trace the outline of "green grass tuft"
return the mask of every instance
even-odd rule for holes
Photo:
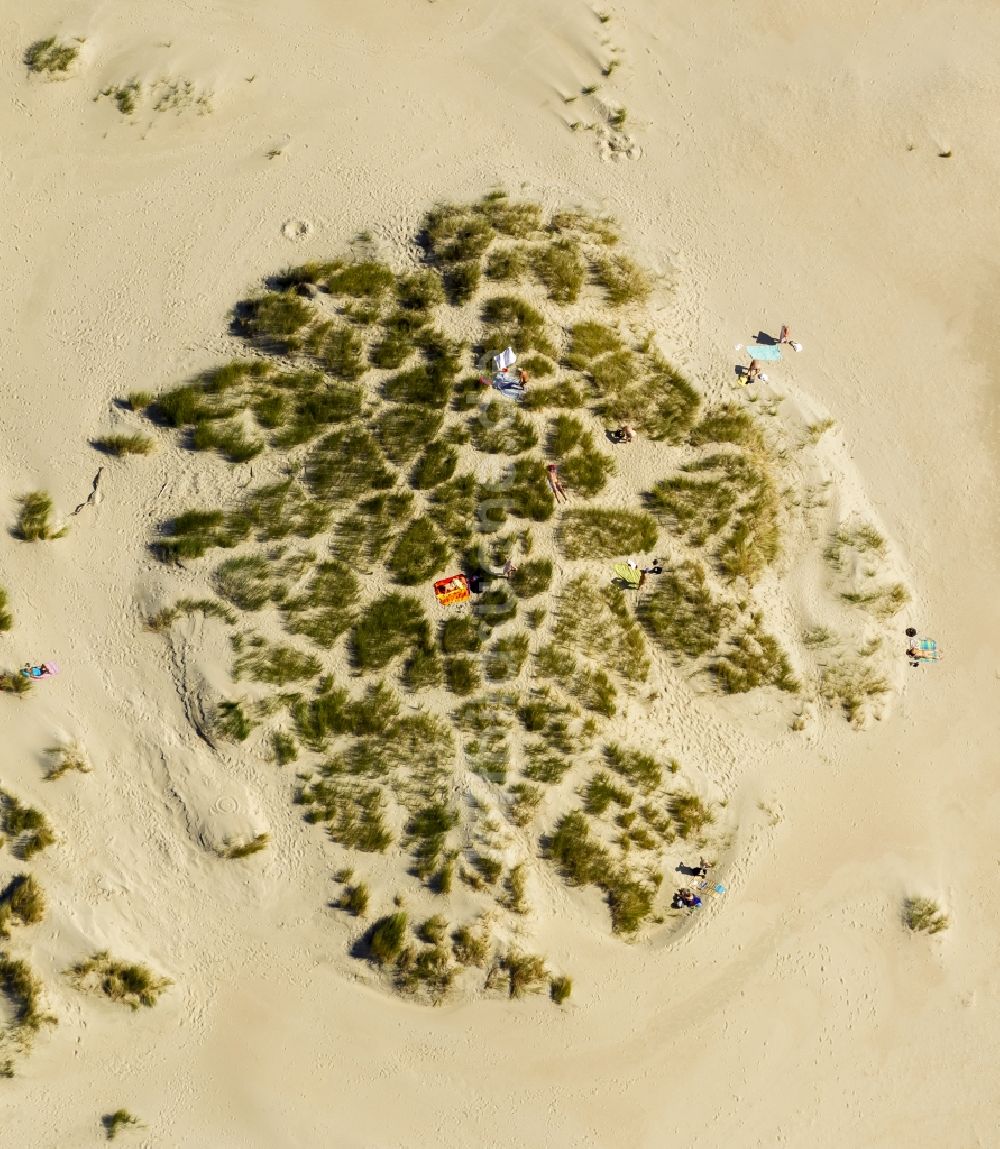
[[[564,511],[558,530],[558,541],[565,555],[570,559],[588,558],[592,560],[647,553],[655,548],[658,532],[655,519],[649,513],[615,509],[588,508]]]
[[[132,455],[149,455],[153,450],[156,444],[151,437],[140,434],[117,434],[101,437],[93,440],[93,446],[103,453],[115,456]]]
[[[124,962],[111,957],[107,951],[98,951],[86,960],[78,962],[67,970],[67,975],[74,986],[81,990],[97,991],[115,1002],[129,1006],[133,1011],[142,1007],[152,1008],[166,989],[173,984],[170,979],[156,976],[147,966],[137,963]]]
[[[141,1124],[140,1119],[124,1108],[119,1108],[113,1112],[102,1116],[101,1123],[106,1135],[108,1141],[116,1139],[118,1133]]]
[[[723,630],[732,620],[731,610],[727,605],[716,600],[706,582],[704,570],[699,564],[687,562],[665,568],[663,574],[657,577],[654,589],[640,600],[638,617],[652,639],[661,647],[670,653],[696,658],[715,648],[720,640]]]
[[[627,304],[641,304],[647,302],[651,294],[652,286],[648,274],[628,257],[621,254],[599,257],[593,264],[594,279],[604,291],[605,297],[612,306],[617,307]],[[619,129],[625,125],[625,109],[619,109],[610,119],[611,126]]]
[[[574,303],[578,299],[585,280],[585,267],[578,244],[570,239],[560,239],[533,251],[531,261],[532,271],[541,284],[546,288],[549,298],[560,304]]]
[[[53,540],[62,537],[68,532],[65,527],[60,530],[54,530],[51,524],[51,517],[53,506],[50,496],[45,491],[35,491],[18,498],[19,509],[18,518],[13,531],[14,536],[23,541]]]
[[[551,1000],[557,1005],[562,1005],[571,996],[572,990],[572,978],[567,976],[555,976],[550,979],[550,986],[549,991]]]
[[[925,932],[932,935],[945,931],[949,925],[949,918],[940,907],[939,903],[932,899],[920,896],[910,896],[905,899],[903,909],[903,921],[907,928],[914,932]]]
[[[351,632],[350,651],[353,665],[360,670],[382,669],[396,656],[415,646],[428,647],[430,640],[429,624],[419,602],[412,597],[393,592],[376,600],[369,605]]]
[[[23,62],[30,71],[37,74],[45,73],[51,76],[66,72],[79,56],[79,46],[63,42],[54,37],[49,37],[33,42],[24,53]]]

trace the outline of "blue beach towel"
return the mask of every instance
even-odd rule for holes
[[[747,353],[753,358],[759,361],[780,361],[782,357],[780,346],[774,345],[747,344],[746,349]]]

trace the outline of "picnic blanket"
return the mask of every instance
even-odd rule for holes
[[[920,639],[914,645],[916,661],[925,662],[936,662],[940,661],[940,655],[936,640],[930,639]]]

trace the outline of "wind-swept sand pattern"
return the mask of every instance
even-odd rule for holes
[[[10,22],[3,70],[6,245],[0,473],[8,528],[25,494],[48,492],[57,539],[0,539],[0,579],[13,625],[0,635],[4,670],[54,658],[61,673],[0,704],[5,741],[0,787],[46,817],[56,840],[27,861],[0,851],[0,889],[23,871],[45,892],[42,920],[15,920],[0,948],[40,983],[39,1009],[57,1018],[14,1056],[3,1129],[13,1144],[91,1144],[119,1107],[142,1117],[121,1139],[160,1145],[621,1145],[990,1145],[997,1118],[993,733],[996,712],[998,359],[994,345],[997,154],[992,75],[999,31],[993,7],[836,3],[815,14],[768,0],[729,11],[607,4],[605,23],[588,4],[373,3],[336,12],[313,0],[257,11],[225,2],[161,11],[116,3],[65,8],[44,1]],[[540,865],[524,948],[574,980],[567,1002],[458,994],[434,1010],[394,997],[347,952],[351,915],[328,907],[352,886],[392,892],[392,861],[336,883],[333,848],[289,800],[293,769],[214,738],[208,700],[232,695],[232,654],[223,620],[185,612],[162,638],[144,626],[163,605],[208,594],[202,574],[163,567],[146,548],[161,521],[180,507],[225,503],[260,482],[260,459],[232,465],[191,452],[113,401],[138,390],[157,395],[240,353],[227,327],[229,307],[280,267],[345,254],[413,259],[412,231],[435,200],[472,201],[497,185],[550,211],[573,204],[620,221],[623,247],[659,277],[655,329],[708,408],[734,402],[789,441],[780,485],[787,552],[813,557],[757,582],[761,608],[815,701],[761,691],[725,698],[697,689],[659,652],[662,697],[623,717],[628,735],[663,734],[664,750],[725,799],[726,896],[675,931],[652,924],[634,945],[612,935],[599,889],[571,890]],[[153,1008],[130,1011],[74,988],[64,971],[102,951],[173,982]],[[755,401],[735,380],[736,347],[785,322],[806,347],[777,366]],[[840,668],[868,659],[886,686],[863,730],[851,727]],[[596,503],[661,480],[659,449],[644,436]],[[22,53],[50,35],[80,48],[64,75],[29,74]],[[902,627],[912,624],[940,640],[944,661],[912,670],[902,658]],[[937,902],[949,927],[934,935],[904,926],[915,897]],[[98,453],[90,441],[139,433],[156,439],[150,455]],[[60,748],[77,745],[89,767],[48,781]],[[141,96],[129,115],[98,93],[136,82]],[[886,622],[897,582],[913,597]],[[157,112],[156,84],[174,93]]]

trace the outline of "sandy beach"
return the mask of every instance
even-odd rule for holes
[[[27,862],[0,847],[0,886],[27,871],[45,891],[45,919],[0,931],[0,950],[31,964],[56,1025],[44,1025],[0,1085],[1,1144],[66,1149],[103,1140],[102,1117],[123,1106],[142,1121],[121,1142],[160,1147],[584,1147],[988,1149],[999,1121],[996,863],[1000,514],[1000,358],[991,332],[1000,295],[996,73],[1000,12],[982,0],[954,5],[756,0],[742,6],[457,0],[162,4],[45,0],[12,15],[0,72],[3,203],[0,581],[14,624],[0,635],[0,672],[51,659],[60,669],[23,698],[0,695],[0,789],[45,812],[56,840]],[[717,811],[707,846],[726,893],[628,937],[614,934],[600,889],[568,886],[541,857],[540,838],[573,797],[576,776],[547,790],[532,830],[510,829],[508,854],[529,866],[529,914],[497,915],[497,938],[527,947],[574,983],[567,1002],[478,991],[470,969],[437,1006],[396,993],[351,947],[402,887],[414,916],[436,905],[397,849],[360,856],[374,905],[364,923],[330,908],[344,856],[293,803],[297,765],[275,766],[262,744],[207,739],[191,701],[265,692],[232,680],[233,651],[220,623],[196,613],[155,634],[148,618],[181,597],[204,598],[222,552],[175,567],[149,549],[164,521],[190,507],[230,506],[282,472],[270,453],[233,466],[121,403],[130,392],[161,394],[246,353],[232,310],[286,267],[371,253],[401,275],[423,258],[413,236],[435,203],[475,204],[495,188],[551,214],[576,208],[617,221],[622,248],[654,277],[649,305],[629,314],[697,389],[706,410],[730,403],[765,425],[783,503],[783,554],[751,592],[804,688],[723,695],[650,642],[650,680],[619,700],[614,735],[681,763],[679,778]],[[807,692],[820,664],[801,636],[841,616],[856,645],[877,638],[886,691],[857,724]],[[846,610],[824,552],[836,523],[866,521],[883,537],[879,575],[905,586],[910,601],[880,622]],[[100,950],[171,979],[154,1008],[129,1010],[73,985],[66,968]],[[601,446],[617,465],[598,503],[630,508],[676,465],[675,449],[641,434],[634,448]],[[747,344],[787,323],[801,342],[755,391],[738,382]],[[19,497],[46,490],[66,537],[27,544],[13,535]],[[553,560],[560,581],[598,568],[560,552],[559,514],[533,527],[533,559]],[[65,74],[31,74],[23,53],[46,36],[78,47]],[[936,900],[950,924],[933,937],[904,928],[901,907],[913,895]],[[110,458],[92,447],[95,437],[140,431],[156,441],[148,457]],[[908,625],[940,642],[941,662],[912,668],[904,655]],[[92,769],[48,781],[52,747],[77,743]],[[665,894],[700,848],[680,839],[664,851]],[[261,854],[222,862],[220,850],[267,833]],[[394,589],[385,572],[362,582],[363,603]],[[449,905],[471,914],[483,896],[462,884]],[[456,700],[436,686],[421,705],[446,716]],[[499,468],[458,445],[482,483]],[[342,648],[325,670],[352,684]],[[600,317],[588,295],[566,322]],[[428,581],[413,591],[437,622]],[[661,524],[659,555],[677,549]]]

